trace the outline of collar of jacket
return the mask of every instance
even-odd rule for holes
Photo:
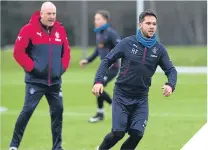
[[[38,25],[42,28],[45,29],[44,25],[40,22],[40,10],[39,10],[35,12],[34,12],[29,21],[29,23]],[[60,22],[56,21],[55,22],[52,28],[51,29],[54,27],[56,28],[61,25],[62,25]]]
[[[96,33],[106,29],[111,25],[107,23],[101,26],[102,27],[96,28],[94,29],[94,33],[95,31]]]
[[[152,38],[147,38],[143,36],[140,29],[138,29],[136,36],[137,41],[139,42],[144,46],[148,48],[152,48],[156,43],[157,41],[155,33]]]
[[[52,31],[50,30],[54,27],[52,26],[53,27],[48,27],[41,22],[41,18],[40,17],[39,21],[42,27],[47,31],[49,30],[50,33]]]

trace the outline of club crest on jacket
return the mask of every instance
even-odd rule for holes
[[[58,32],[55,32],[55,41],[61,42],[60,36]]]

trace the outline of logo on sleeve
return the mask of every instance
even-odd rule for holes
[[[116,39],[116,41],[118,44],[121,40],[122,39]]]
[[[63,97],[63,94],[61,90],[59,93],[59,97]]]
[[[107,76],[104,76],[104,80],[105,82],[109,79],[108,78]]]
[[[145,120],[143,124],[143,127],[146,128],[147,124],[147,120]]]
[[[41,32],[37,32],[37,36],[38,34],[41,38],[42,34]]]
[[[22,37],[20,36],[17,37],[19,41],[20,41]]]
[[[32,96],[35,92],[35,89],[34,88],[30,88],[30,90],[29,91]]]

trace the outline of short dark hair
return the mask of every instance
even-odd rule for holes
[[[99,10],[95,13],[98,14],[99,14],[103,16],[107,21],[110,20],[110,15],[109,11],[105,10]]]
[[[157,17],[154,11],[152,10],[148,10],[150,9],[146,10],[139,15],[139,23],[143,22],[145,17],[148,16],[154,16],[157,20]]]

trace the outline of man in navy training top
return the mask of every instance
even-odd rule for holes
[[[156,40],[156,35],[155,35],[157,23],[157,16],[152,10],[148,10],[141,13],[139,17],[139,29],[136,35],[130,36],[125,38],[103,59],[97,72],[95,80],[95,84],[92,90],[93,94],[99,96],[103,91],[104,77],[108,68],[117,60],[121,57],[121,66],[119,74],[114,88],[114,92],[112,106],[112,131],[108,134],[105,137],[101,144],[99,145],[98,150],[104,150],[112,148],[116,143],[124,137],[124,134],[128,132],[129,136],[127,140],[121,145],[121,150],[134,150],[142,138],[144,134],[145,128],[147,124],[148,118],[148,96],[149,88],[151,85],[151,79],[156,70],[158,64],[163,70],[168,79],[167,83],[162,87],[163,91],[163,95],[167,97],[171,95],[174,90],[176,86],[177,78],[177,72],[171,61],[165,48],[161,43]]]
[[[80,61],[80,65],[81,67],[94,61],[97,56],[100,56],[101,60],[110,52],[110,50],[114,48],[120,40],[120,38],[117,34],[115,30],[111,27],[109,23],[110,15],[108,11],[104,10],[100,10],[96,12],[94,19],[95,28],[94,30],[96,33],[96,47],[94,53],[89,57]],[[106,91],[103,91],[103,93],[97,97],[97,107],[98,107],[96,115],[90,118],[88,122],[93,123],[101,121],[104,119],[104,112],[103,108],[104,102],[105,101],[110,104],[112,103],[112,99],[111,98],[107,93]],[[103,85],[106,86],[113,79],[115,78],[118,73],[120,64],[118,59],[111,66],[103,78],[104,80]]]

